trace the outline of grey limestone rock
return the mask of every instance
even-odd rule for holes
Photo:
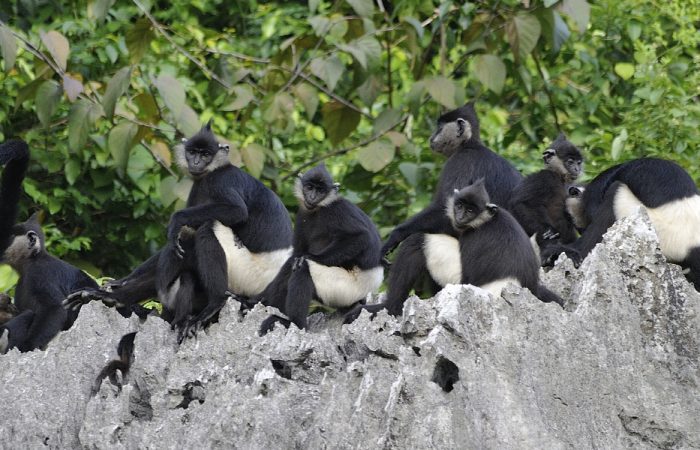
[[[675,449],[700,448],[700,296],[684,278],[679,267],[665,262],[647,217],[642,213],[616,224],[578,270],[565,258],[543,277],[544,282],[567,299],[567,309],[539,302],[529,291],[511,285],[499,299],[471,286],[450,285],[430,300],[408,299],[401,319],[380,312],[373,321],[366,312],[352,325],[343,325],[340,315],[314,315],[309,331],[277,329],[259,338],[256,329],[269,312],[259,305],[244,315],[233,300],[222,311],[219,322],[179,347],[168,325],[156,318],[127,320],[98,303],[85,306],[73,328],[59,335],[45,351],[0,356],[0,404],[4,405],[0,431],[0,446],[7,448],[248,448],[259,449],[314,448],[549,448],[654,448]],[[122,334],[137,330],[134,366],[121,391],[106,380],[96,396],[90,397],[91,382],[107,361],[115,357],[115,347]]]

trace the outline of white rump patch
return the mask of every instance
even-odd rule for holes
[[[170,309],[175,309],[175,299],[178,292],[180,288],[181,281],[179,276],[168,288],[166,292],[158,291],[158,297],[163,306]]]
[[[226,256],[229,290],[235,294],[246,296],[256,295],[263,291],[277,274],[282,266],[292,254],[292,247],[261,253],[252,253],[236,239],[232,230],[219,222],[215,220],[213,228],[214,233]]]
[[[700,247],[700,196],[696,195],[664,204],[656,208],[645,207],[659,239],[662,253],[670,262],[681,262],[686,259],[690,250],[696,247]],[[617,190],[614,201],[614,212],[616,220],[636,213],[640,206],[644,206],[641,202],[624,183]]]
[[[383,279],[383,268],[379,266],[368,270],[362,270],[356,267],[350,270],[334,266],[326,266],[307,259],[310,274],[314,284],[318,298],[326,305],[333,307],[347,307],[367,297],[367,295],[379,289]]]
[[[461,256],[458,239],[448,235],[442,234],[424,234],[424,252],[426,259],[426,266],[431,276],[442,288],[448,284],[461,284],[462,274]]]
[[[496,298],[500,297],[502,291],[507,285],[511,283],[517,286],[521,287],[520,282],[516,279],[512,277],[508,277],[503,279],[493,281],[485,284],[479,287],[491,293]]]

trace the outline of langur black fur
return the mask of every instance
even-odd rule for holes
[[[18,313],[17,309],[12,302],[12,298],[8,295],[3,293],[0,296],[0,325],[2,325],[10,320],[15,317]]]
[[[571,183],[577,179],[582,172],[583,158],[579,149],[566,138],[562,132],[543,154],[545,169],[528,176],[514,189],[509,205],[509,210],[529,236],[535,236],[543,265],[551,265],[554,261],[551,255],[558,255],[563,251],[578,265],[580,261],[579,253],[567,246],[577,239],[576,229],[566,208],[566,201],[569,196],[568,189]]]
[[[179,339],[194,335],[198,329],[213,320],[227,299],[227,291],[243,298],[259,294],[268,285],[291,254],[292,238],[291,220],[281,200],[258,180],[231,164],[228,157],[228,146],[217,142],[209,123],[175,150],[178,164],[187,169],[194,182],[185,208],[173,214],[167,229],[168,244],[125,278],[111,283],[101,290],[88,290],[70,297],[65,303],[68,309],[94,299],[99,299],[108,303],[131,304],[157,295],[164,308],[163,318],[179,330]]]
[[[19,279],[15,291],[15,304],[19,314],[0,328],[0,354],[14,347],[23,352],[45,347],[58,332],[70,328],[78,314],[78,310],[66,311],[60,303],[70,294],[85,288],[97,288],[96,282],[81,270],[49,254],[45,248],[45,237],[34,215],[28,221],[14,226],[9,246],[5,249],[3,260],[19,273]]]
[[[430,139],[431,150],[449,157],[442,170],[437,188],[431,203],[422,211],[394,229],[382,247],[382,257],[393,250],[406,238],[421,229],[431,233],[433,218],[442,216],[447,198],[451,195],[454,189],[460,188],[479,178],[485,178],[486,189],[493,201],[502,205],[507,205],[513,190],[522,180],[521,174],[505,159],[483,145],[480,139],[479,122],[472,102],[462,107],[442,115],[437,122],[437,128]],[[396,264],[401,263],[397,255]]]
[[[402,313],[409,286],[421,272],[426,270],[437,284],[442,287],[448,284],[472,284],[488,291],[497,297],[508,282],[527,288],[543,302],[554,302],[563,307],[563,299],[539,283],[539,259],[533,249],[529,238],[520,225],[508,211],[490,203],[484,180],[480,180],[460,190],[454,190],[452,196],[448,198],[439,227],[433,231],[441,234],[424,235],[426,239],[436,239],[433,244],[435,252],[431,254],[419,234],[412,235],[399,250],[408,271],[396,272],[391,269],[387,297],[384,303],[369,305],[359,305],[345,316],[345,323],[353,322],[364,308],[373,314],[385,307],[391,315],[398,315]],[[456,233],[459,240],[449,240],[448,232]],[[395,286],[399,286],[403,289],[399,292]]]
[[[122,390],[122,385],[117,376],[117,370],[121,373],[122,380],[126,381],[130,368],[134,360],[134,342],[136,335],[136,331],[123,336],[117,346],[117,353],[119,358],[111,361],[101,370],[93,384],[91,391],[91,397],[98,393],[102,383],[105,378],[109,378],[110,382],[118,388],[118,392]]]
[[[286,326],[291,322],[302,328],[306,328],[309,306],[312,299],[316,299],[329,306],[339,308],[348,308],[365,299],[367,295],[377,290],[383,280],[383,270],[380,259],[381,240],[376,227],[371,220],[359,207],[338,195],[338,186],[334,181],[322,163],[296,179],[295,194],[300,204],[296,219],[293,253],[279,274],[259,297],[264,305],[277,307],[287,318],[272,316],[262,323],[260,333],[265,334],[278,322]]]
[[[13,228],[17,220],[19,200],[21,192],[21,186],[28,167],[29,159],[29,150],[27,145],[24,141],[18,140],[10,140],[0,145],[0,164],[5,166],[0,184],[0,256],[11,243]]]
[[[684,169],[674,162],[656,158],[644,158],[630,161],[611,167],[600,174],[587,185],[579,201],[570,200],[569,211],[576,223],[585,229],[582,235],[573,245],[584,258],[602,240],[602,236],[616,220],[632,215],[642,206],[646,209],[658,236],[662,253],[671,262],[677,263],[689,270],[687,277],[694,285],[696,290],[700,290],[700,209],[700,194],[693,180]]]

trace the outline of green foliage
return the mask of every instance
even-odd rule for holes
[[[4,71],[0,72],[0,141],[17,135],[28,141],[33,153],[22,205],[22,218],[35,209],[43,210],[51,251],[92,270],[119,277],[162,245],[168,216],[184,202],[190,182],[172,167],[172,148],[210,119],[219,137],[231,145],[230,160],[263,179],[293,211],[292,176],[311,165],[324,160],[349,197],[367,211],[385,232],[424,206],[430,199],[443,160],[429,151],[428,140],[438,114],[476,98],[485,142],[527,173],[540,168],[539,151],[562,130],[586,151],[590,176],[615,162],[646,155],[658,155],[679,161],[697,180],[700,176],[695,159],[700,120],[698,55],[700,8],[697,1],[672,0],[660,8],[650,0],[604,0],[590,4],[585,0],[489,0],[478,2],[415,0],[388,3],[367,0],[278,2],[212,0],[163,4],[141,0],[94,0],[86,2],[5,2],[0,8],[0,45]]]

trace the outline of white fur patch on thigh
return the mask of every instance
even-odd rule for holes
[[[215,220],[213,228],[214,233],[226,256],[229,290],[235,294],[246,296],[256,295],[263,291],[277,274],[282,266],[292,254],[292,247],[261,253],[252,253],[236,238],[232,230],[219,222]]]
[[[324,304],[333,307],[347,307],[365,298],[368,294],[376,291],[381,285],[383,278],[383,270],[381,266],[366,270],[362,270],[356,267],[350,270],[334,266],[325,266],[311,260],[307,260],[311,277],[318,297]]]
[[[700,246],[700,196],[696,195],[667,203],[656,208],[646,208],[651,221],[655,229],[660,242],[660,247],[663,254],[671,262],[683,262],[691,249]],[[640,206],[644,206],[626,185],[621,185],[615,194],[614,207],[615,218],[618,219],[635,214]]]
[[[175,302],[176,296],[180,288],[181,281],[179,276],[167,289],[165,292],[161,291],[158,292],[158,297],[160,302],[165,308],[170,309],[175,309]]]
[[[512,277],[507,277],[507,278],[496,280],[485,284],[478,287],[487,291],[491,293],[495,297],[500,297],[502,290],[510,283],[514,284],[517,286],[521,287],[520,282],[516,279]]]
[[[442,234],[424,234],[424,252],[426,259],[426,266],[431,276],[442,288],[448,284],[460,284],[462,279],[462,272],[461,257],[458,239],[448,235]]]

